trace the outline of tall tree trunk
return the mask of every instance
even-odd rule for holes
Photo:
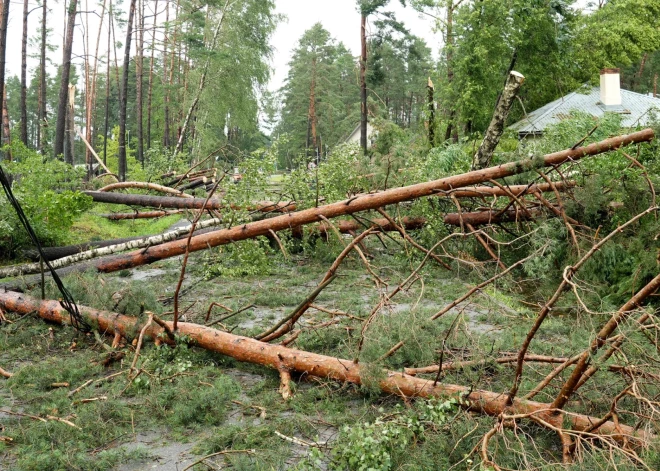
[[[147,124],[146,141],[147,149],[151,149],[151,136],[152,114],[152,100],[153,90],[154,68],[155,39],[158,11],[158,6],[159,0],[155,0],[154,14],[152,34],[150,66],[148,83],[147,104]]]
[[[72,50],[73,38],[77,9],[77,0],[70,0],[67,17],[67,26],[63,52],[63,59],[61,69],[61,78],[59,96],[54,148],[54,157],[64,154],[64,146],[66,122],[67,102]]]
[[[94,140],[94,112],[96,100],[96,96],[98,77],[98,55],[102,30],[103,23],[105,15],[106,4],[106,0],[104,0],[102,6],[96,41],[93,65],[90,72],[88,63],[87,66],[89,77],[86,81],[86,139],[89,144],[93,146]],[[94,161],[90,148],[86,148],[85,159],[88,169],[88,179],[91,179],[93,171],[92,165]],[[89,21],[86,30],[89,31]]]
[[[41,36],[40,64],[39,81],[38,114],[37,133],[37,147],[42,155],[45,155],[47,121],[46,106],[46,52],[47,30],[46,21],[47,23],[47,0],[42,0],[42,13]]]
[[[167,63],[168,54],[167,56],[169,37],[169,0],[166,3],[166,12],[163,55],[163,87],[165,88],[164,99],[164,109],[163,132],[163,148],[170,149],[170,138],[169,115],[169,94],[168,87],[169,89]]]
[[[23,25],[22,38],[21,61],[21,84],[20,107],[20,138],[24,145],[28,146],[27,127],[27,41],[28,33],[27,29],[28,19],[28,0],[24,0],[23,7]]]
[[[430,146],[434,148],[435,134],[435,115],[434,92],[434,85],[429,76],[428,81],[428,110],[429,114],[428,125],[428,138]]]
[[[366,17],[363,13],[361,17],[361,47],[360,70],[361,107],[361,121],[360,125],[361,129],[360,140],[360,144],[365,154],[367,153],[367,137],[368,127],[367,104],[366,70],[367,56],[366,27]]]
[[[446,31],[445,46],[446,56],[447,78],[450,91],[451,93],[452,91],[451,87],[454,79],[453,58],[453,49],[454,45],[453,30],[453,14],[455,6],[452,0],[448,0],[446,18]],[[458,128],[455,122],[457,114],[455,108],[451,106],[449,117],[444,140],[447,141],[453,137],[454,142],[458,142]]]
[[[111,68],[111,33],[113,29],[112,24],[113,26],[112,19],[113,9],[112,0],[110,0],[108,13],[109,17],[108,22],[107,55],[106,85],[105,104],[104,127],[103,159],[104,165],[107,165],[107,144],[109,129],[109,100],[111,85],[111,76],[110,72]]]
[[[316,158],[317,154],[317,139],[316,96],[316,56],[312,60],[312,65],[310,89],[309,108],[309,112],[308,112],[311,131],[311,141],[310,146],[313,151],[313,157]]]
[[[7,104],[7,92],[6,87],[3,87],[2,112],[2,145],[11,145],[11,132],[10,123]],[[9,160],[12,160],[12,153],[10,149],[7,154]]]
[[[120,110],[119,123],[120,127],[118,145],[119,156],[118,169],[118,176],[120,181],[125,181],[127,168],[126,143],[126,121],[127,109],[128,81],[130,61],[130,57],[132,30],[133,22],[135,14],[136,0],[131,0],[129,11],[129,16],[126,36],[124,58],[122,84],[120,90]]]
[[[9,137],[9,121],[6,106],[6,97],[5,74],[6,56],[7,32],[10,1],[4,0],[0,5],[1,9],[0,14],[0,97],[2,97],[2,125],[3,129],[2,136],[2,144],[9,144],[8,135]],[[6,154],[6,158],[11,161],[12,159],[11,152]]]
[[[139,18],[139,29],[137,43],[136,72],[136,86],[137,124],[137,158],[144,168],[143,130],[143,60],[144,56],[143,52],[144,42],[144,2],[141,0],[138,8]]]
[[[75,162],[74,150],[75,134],[75,130],[74,128],[75,124],[74,120],[75,114],[75,98],[76,88],[73,84],[69,84],[66,111],[66,129],[65,133],[66,141],[64,150],[65,162],[73,165]]]

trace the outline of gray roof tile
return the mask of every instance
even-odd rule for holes
[[[596,117],[603,116],[607,111],[600,101],[600,87],[593,87],[585,93],[581,90],[573,92],[530,113],[526,117],[509,127],[520,134],[542,133],[545,128],[569,116],[572,110],[584,112]],[[649,124],[652,109],[660,113],[660,99],[621,89],[622,107],[614,111],[622,114],[622,126],[627,127],[643,126]]]

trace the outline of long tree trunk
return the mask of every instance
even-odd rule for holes
[[[111,45],[112,19],[113,9],[112,0],[110,0],[108,13],[109,17],[108,22],[107,55],[106,85],[105,102],[104,127],[103,157],[103,163],[107,166],[107,146],[109,127],[109,100],[111,85],[111,76],[110,72],[111,66]]]
[[[226,15],[226,9],[229,4],[229,0],[227,0],[223,9],[222,16],[218,22],[213,34],[211,42],[208,48],[209,54],[206,59],[200,79],[199,85],[197,89],[193,100],[186,115],[183,125],[180,130],[178,139],[174,154],[174,158],[182,151],[184,138],[190,123],[191,118],[200,98],[205,86],[208,72],[210,65],[212,51],[214,51],[220,31]]]
[[[317,143],[317,128],[316,105],[316,57],[314,57],[312,61],[309,106],[308,118],[310,123],[311,131],[311,147],[313,150],[313,158],[317,159],[318,152]],[[318,161],[316,163],[318,166]]]
[[[86,140],[92,147],[94,142],[94,112],[96,100],[96,94],[98,78],[98,55],[100,44],[103,23],[105,15],[106,4],[106,0],[103,0],[102,9],[100,16],[96,41],[93,67],[92,65],[89,80],[86,80],[87,87],[86,92]],[[91,179],[92,175],[92,169],[93,159],[90,148],[86,148],[86,162],[88,166],[88,178]]]
[[[22,37],[21,60],[21,84],[20,107],[20,139],[26,147],[28,145],[27,128],[27,46],[28,32],[27,28],[28,24],[28,0],[24,0],[23,7],[23,26]]]
[[[455,6],[453,0],[449,0],[447,5],[446,20],[446,28],[445,49],[447,73],[447,81],[451,92],[453,93],[452,89],[452,85],[454,77],[453,58],[454,51],[453,50],[454,45],[453,30],[453,14]],[[456,143],[458,140],[458,136],[457,127],[455,122],[457,114],[455,107],[452,104],[448,120],[445,136],[445,141],[448,141],[451,137]]]
[[[655,138],[652,128],[631,134],[612,138],[577,149],[570,149],[540,157],[505,164],[487,169],[474,171],[438,180],[392,189],[378,193],[358,196],[351,199],[309,209],[210,233],[191,238],[189,246],[184,242],[172,242],[140,251],[96,262],[95,267],[100,271],[116,271],[150,263],[163,259],[183,254],[188,250],[193,252],[242,240],[249,239],[319,221],[325,218],[333,218],[343,215],[353,214],[423,197],[436,195],[440,192],[468,186],[491,180],[524,173],[536,168],[559,165],[570,160],[574,161],[586,156],[598,154],[627,145],[640,142],[647,142]]]
[[[8,117],[6,109],[6,94],[5,77],[6,55],[7,33],[10,0],[4,0],[0,5],[1,9],[0,14],[0,97],[2,101],[1,105],[2,125],[3,130],[2,135],[2,144],[9,143],[6,139],[8,132]],[[11,160],[11,152],[5,156],[9,160]],[[5,129],[5,122],[7,127]]]
[[[147,120],[146,143],[147,149],[151,149],[151,137],[152,115],[152,104],[154,73],[155,38],[158,13],[158,6],[159,0],[155,1],[152,35],[151,40],[151,52],[148,84],[147,103]]]
[[[63,52],[63,59],[61,69],[61,79],[58,100],[58,107],[54,147],[54,157],[64,154],[64,146],[66,127],[67,101],[71,62],[73,38],[77,9],[77,0],[70,0],[67,16],[67,26]]]
[[[167,0],[165,14],[166,15],[165,22],[164,44],[163,55],[163,80],[164,94],[163,93],[164,102],[163,139],[162,137],[163,148],[170,149],[170,137],[169,114],[169,94],[168,71],[167,63],[168,55],[167,56],[169,37],[169,2]]]
[[[360,137],[360,144],[365,154],[367,153],[368,125],[367,97],[366,74],[367,54],[366,29],[366,17],[363,13],[361,17],[361,47],[360,70],[361,109],[361,117],[360,126],[361,130]]]
[[[127,28],[124,57],[122,82],[120,100],[120,112],[119,123],[120,127],[118,145],[119,158],[118,163],[118,176],[120,181],[125,181],[127,168],[126,141],[126,118],[127,114],[128,82],[130,59],[131,42],[132,34],[132,27],[135,14],[136,0],[131,0],[129,11],[129,16]]]
[[[75,135],[75,101],[76,87],[71,83],[68,88],[68,92],[66,114],[66,128],[65,132],[66,136],[65,155],[65,162],[66,162],[72,165],[75,163],[74,149]]]
[[[597,418],[578,414],[555,413],[547,404],[518,398],[509,407],[505,394],[418,378],[398,372],[384,370],[376,374],[378,387],[385,393],[407,397],[461,397],[460,406],[472,411],[497,417],[503,413],[532,416],[548,424],[555,429],[562,429],[569,426],[574,430],[603,435],[620,443],[634,446],[637,442],[648,443],[654,438],[652,434],[618,422],[603,422]],[[311,376],[356,384],[362,384],[362,373],[373,377],[373,368],[369,365],[357,364],[353,361],[293,349],[279,345],[273,345],[197,324],[182,322],[177,325],[177,332],[188,337],[197,347],[231,357],[238,361],[261,365],[280,371],[296,372],[304,376]],[[9,291],[0,293],[0,306],[5,310],[22,314],[35,313],[43,319],[60,324],[70,324],[70,315],[62,307],[59,301],[40,301],[23,294]],[[131,340],[140,329],[140,321],[136,318],[106,311],[100,311],[84,306],[79,306],[81,314],[88,323],[97,327],[99,332],[109,335],[118,334]],[[162,327],[150,325],[143,330],[145,338],[171,342]],[[171,334],[173,322],[165,322]]]
[[[141,0],[138,8],[139,14],[139,29],[137,43],[136,72],[136,86],[137,126],[137,158],[144,168],[143,130],[143,62],[144,56],[143,52],[144,42],[144,2]]]
[[[2,108],[2,145],[11,145],[11,132],[9,116],[8,112],[7,99],[7,91],[6,87],[7,86],[3,87]],[[12,154],[11,149],[7,154],[10,161],[12,158]]]
[[[46,52],[47,30],[46,21],[47,23],[47,0],[42,0],[42,12],[41,35],[40,53],[39,76],[38,116],[37,129],[37,148],[42,155],[45,155],[47,121],[46,106]]]

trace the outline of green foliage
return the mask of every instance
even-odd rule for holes
[[[230,278],[234,278],[261,275],[266,275],[271,272],[273,251],[269,246],[266,238],[258,238],[221,246],[208,254],[203,261],[203,274],[205,279],[210,279],[220,276]]]
[[[77,217],[91,206],[91,198],[76,191],[80,186],[84,172],[59,161],[47,159],[17,143],[13,145],[14,162],[1,162],[5,171],[13,181],[12,189],[23,209],[40,241],[45,245],[57,245],[65,240],[69,229]],[[28,235],[20,223],[14,209],[6,199],[4,192],[0,192],[0,254],[11,256],[20,248],[31,245]]]
[[[313,448],[309,456],[295,468],[300,471],[322,469],[325,465],[328,469],[336,471],[387,471],[394,469],[394,465],[411,446],[425,439],[427,434],[432,433],[445,425],[457,410],[459,402],[455,399],[448,399],[430,398],[432,399],[416,401],[414,408],[405,409],[398,404],[394,412],[377,418],[374,422],[349,425],[343,427],[327,458],[318,448]]]

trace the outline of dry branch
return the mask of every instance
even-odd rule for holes
[[[263,365],[281,372],[283,367],[289,371],[338,381],[361,384],[365,368],[349,360],[292,349],[278,345],[268,344],[252,339],[235,335],[195,324],[181,322],[178,327],[181,334],[189,336],[197,347],[229,356],[239,361]],[[461,403],[470,410],[496,417],[505,411],[511,414],[531,414],[558,428],[569,426],[578,431],[590,430],[598,418],[552,410],[548,404],[516,398],[511,406],[507,406],[507,395],[458,385],[444,384],[409,376],[398,372],[384,371],[378,385],[384,393],[407,397],[460,396],[464,399]],[[23,294],[3,291],[0,295],[0,306],[13,312],[25,314],[35,311],[42,319],[61,324],[69,324],[70,316],[57,301],[39,301]],[[138,319],[111,312],[95,310],[84,306],[79,306],[80,311],[87,322],[96,326],[100,332],[112,335],[117,332],[126,337],[134,336],[139,328]],[[590,432],[621,442],[639,441],[644,442],[654,439],[654,435],[624,424],[609,421],[601,424],[598,429]],[[145,332],[145,338],[156,339],[164,330],[152,325]]]
[[[554,166],[569,161],[574,161],[589,155],[594,155],[634,143],[650,141],[655,137],[652,128],[631,134],[612,138],[577,149],[571,149],[528,160],[509,163],[487,169],[479,170],[438,180],[387,190],[380,193],[357,196],[346,200],[235,227],[192,237],[189,247],[185,241],[174,241],[144,250],[123,255],[96,262],[94,266],[100,271],[111,272],[151,263],[159,260],[183,254],[188,249],[192,252],[268,234],[271,230],[276,232],[320,221],[324,217],[329,219],[344,215],[352,214],[436,194],[440,191],[444,191],[476,184],[481,182],[522,173],[544,166]],[[183,199],[171,198],[180,201],[194,201],[191,199]],[[114,195],[111,193],[98,193],[102,195]]]

